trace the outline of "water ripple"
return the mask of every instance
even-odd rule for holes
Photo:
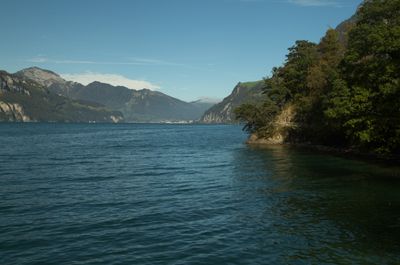
[[[352,160],[283,147],[251,148],[244,145],[245,136],[238,126],[197,126],[129,124],[111,125],[103,124],[0,124],[0,234],[0,264],[243,264],[400,264],[400,194],[397,188],[400,183],[394,176],[399,176],[398,168]]]

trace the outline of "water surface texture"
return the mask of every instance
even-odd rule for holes
[[[398,168],[285,147],[251,148],[243,144],[246,137],[238,126],[116,124],[0,124],[0,264],[259,264],[400,264],[400,185]]]

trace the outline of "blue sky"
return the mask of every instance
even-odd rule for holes
[[[270,74],[272,67],[281,65],[284,61],[287,50],[296,40],[303,39],[317,42],[329,27],[333,27],[354,13],[361,0],[33,0],[1,0],[0,24],[2,28],[0,46],[0,69],[12,72],[34,65],[60,73],[65,78],[86,82],[96,79],[100,81],[125,85],[133,88],[146,87],[157,90],[183,100],[190,101],[201,97],[222,98],[228,95],[239,81],[254,81]]]

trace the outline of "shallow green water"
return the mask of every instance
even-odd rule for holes
[[[34,124],[0,124],[0,264],[400,264],[400,169],[395,166],[388,166],[287,147],[252,148],[243,144],[246,137],[237,126],[164,125]]]

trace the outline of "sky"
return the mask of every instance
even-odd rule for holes
[[[1,0],[1,11],[0,69],[13,73],[24,68],[35,66],[54,71],[66,79],[80,82],[86,84],[95,80],[116,85],[123,85],[133,89],[147,88],[159,91],[186,101],[191,101],[204,97],[221,99],[227,96],[238,82],[259,80],[270,75],[272,67],[283,65],[288,48],[294,44],[296,40],[306,40],[318,42],[327,29],[334,27],[354,13],[361,0]]]

